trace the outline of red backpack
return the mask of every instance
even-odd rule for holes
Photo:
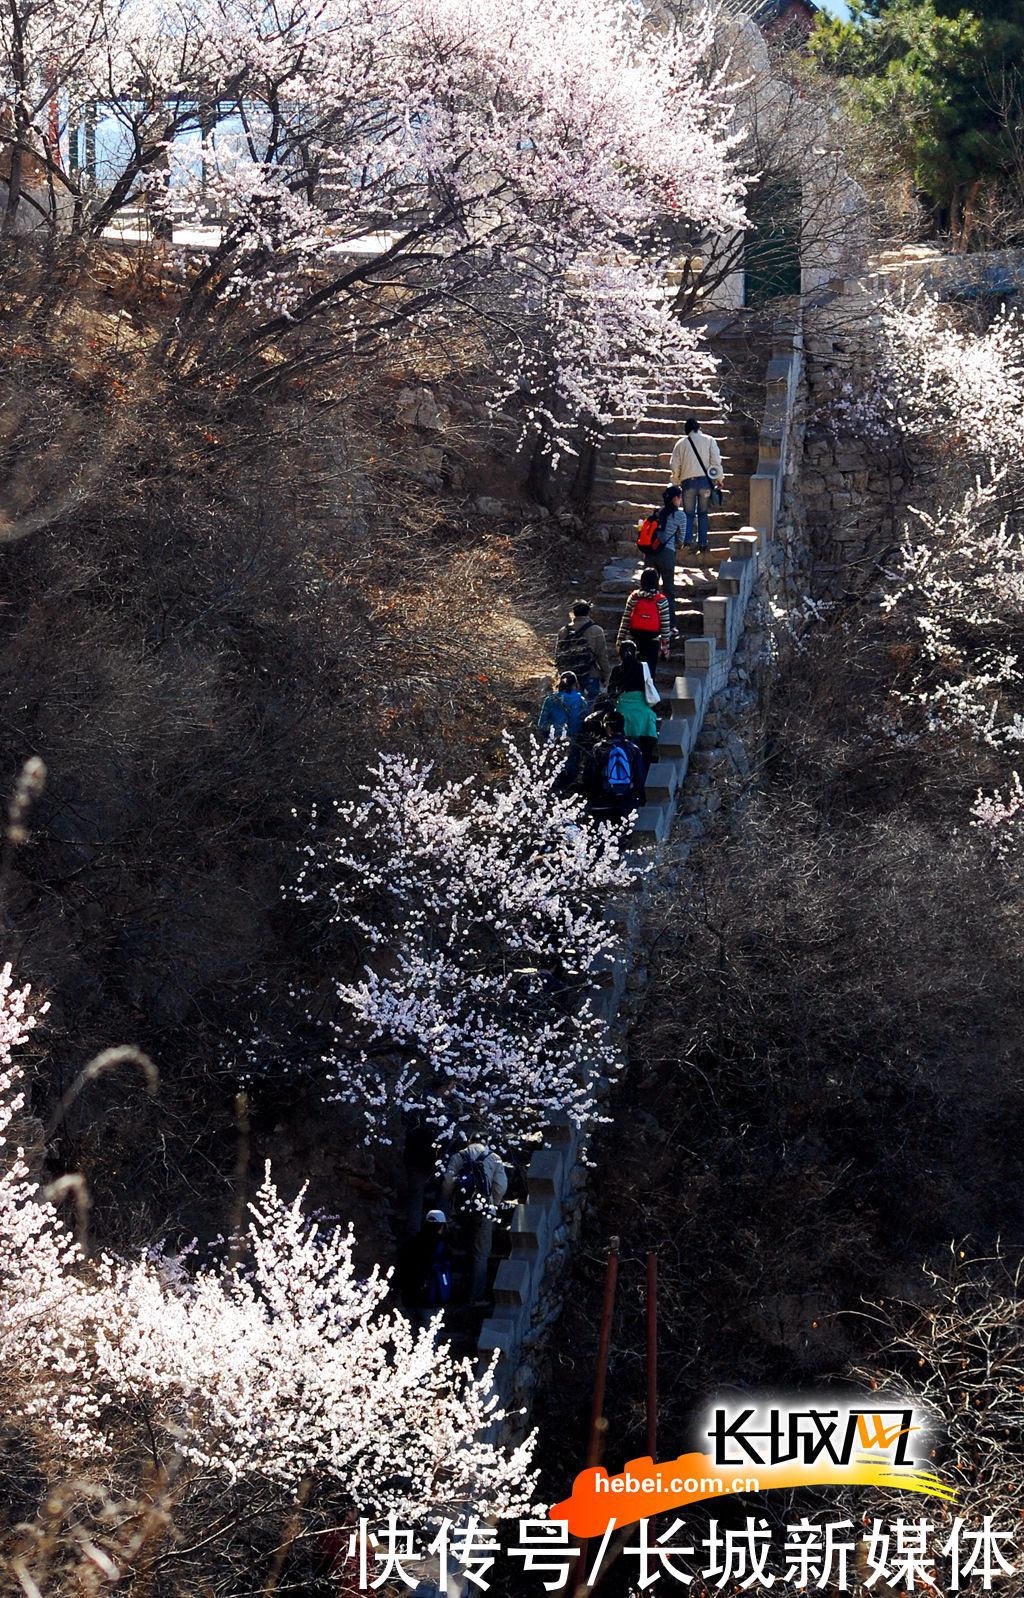
[[[656,511],[640,522],[638,530],[637,546],[640,551],[647,551],[654,552],[662,547],[658,515]]]
[[[661,617],[657,597],[651,593],[640,592],[635,599],[629,620],[630,629],[642,632],[661,632]]]

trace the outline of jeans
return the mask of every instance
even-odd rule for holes
[[[685,479],[682,484],[682,505],[686,523],[684,541],[684,547],[691,547],[693,543],[695,510],[697,519],[698,545],[701,550],[708,548],[708,512],[712,487],[712,480],[706,476]]]
[[[670,628],[674,630],[675,626],[675,551],[662,548],[647,556],[649,563],[658,573],[661,580],[661,585],[668,602]]]

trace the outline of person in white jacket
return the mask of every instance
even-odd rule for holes
[[[672,453],[670,469],[671,481],[682,489],[682,505],[685,518],[684,548],[692,547],[694,539],[694,524],[696,519],[698,549],[706,551],[708,544],[708,511],[712,488],[715,483],[721,484],[723,476],[721,454],[716,440],[700,430],[699,422],[692,416],[685,421],[683,436],[677,440]]]

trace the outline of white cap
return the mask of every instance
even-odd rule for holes
[[[447,1216],[441,1209],[432,1209],[426,1214],[425,1221],[434,1223],[447,1224]]]

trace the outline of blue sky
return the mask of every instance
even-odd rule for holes
[[[835,16],[845,19],[849,17],[849,10],[847,5],[841,0],[817,0],[820,8]]]

